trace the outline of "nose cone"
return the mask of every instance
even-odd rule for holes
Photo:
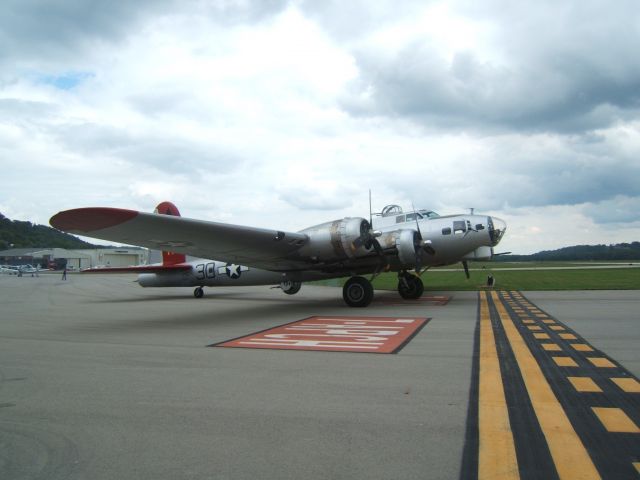
[[[492,246],[496,246],[500,241],[505,232],[507,227],[504,221],[496,217],[488,217],[489,233],[492,245]]]

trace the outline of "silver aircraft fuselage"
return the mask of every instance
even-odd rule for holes
[[[456,215],[417,219],[409,213],[390,216],[374,219],[373,228],[378,231],[381,246],[385,252],[394,252],[394,236],[390,233],[405,230],[414,230],[418,228],[433,250],[433,254],[423,253],[422,267],[449,265],[464,260],[486,261],[491,259],[494,247],[500,240],[506,228],[506,223],[497,218],[484,215]],[[295,281],[300,282],[340,277],[352,274],[366,274],[380,271],[380,258],[375,254],[351,262],[350,266],[342,268],[339,263],[322,270],[305,270],[281,272],[261,269],[217,260],[199,259],[188,261],[191,268],[180,271],[171,271],[156,273],[143,273],[138,276],[138,283],[144,287],[275,285],[285,281]],[[397,255],[385,255],[385,271],[400,271],[405,268],[399,261]],[[311,232],[314,227],[301,231],[301,233]]]

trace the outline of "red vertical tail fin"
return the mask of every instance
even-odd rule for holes
[[[166,251],[162,252],[163,265],[173,265],[186,262],[186,256],[183,254]],[[180,213],[177,207],[171,202],[166,201],[159,204],[155,209],[155,213],[167,215],[180,216]]]

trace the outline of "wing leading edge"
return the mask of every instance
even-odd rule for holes
[[[197,220],[188,218],[122,209],[96,207],[68,210],[59,212],[50,219],[50,224],[55,228],[67,232],[105,240],[186,254],[201,258],[217,259],[277,271],[302,269],[308,264],[292,258],[293,254],[309,240],[307,235],[302,234]]]

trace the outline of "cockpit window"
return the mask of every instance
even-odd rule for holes
[[[454,221],[453,224],[453,228],[454,234],[458,234],[467,232],[466,231],[466,222],[464,221]]]
[[[405,215],[398,215],[400,216],[396,216],[396,223],[403,223],[405,220]]]
[[[411,221],[415,221],[417,216],[418,219],[422,219],[423,217],[421,214],[416,212],[417,213],[411,213],[406,215],[406,220],[404,220],[408,222]]]
[[[446,227],[442,229],[442,234],[445,235],[450,235],[451,233],[451,229],[450,227]]]
[[[430,219],[432,218],[436,218],[440,217],[440,215],[433,211],[421,209],[420,211],[419,209],[419,214],[421,214],[422,218],[426,218]]]

